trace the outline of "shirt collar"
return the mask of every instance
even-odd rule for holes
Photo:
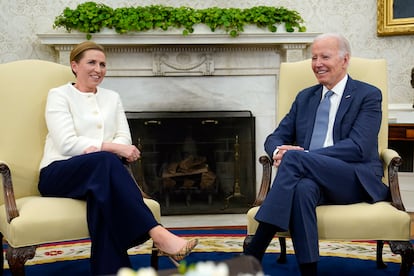
[[[336,84],[333,88],[334,89],[329,89],[335,93],[333,94],[339,95],[337,96],[342,97],[348,78],[348,74],[346,74],[343,79]],[[324,86],[323,85],[322,98],[326,95],[325,94],[330,90]]]

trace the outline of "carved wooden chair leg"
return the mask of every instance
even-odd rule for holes
[[[377,240],[376,255],[376,260],[377,268],[380,269],[386,268],[387,266],[383,261],[383,260],[382,256],[383,252],[384,241],[380,240]]]
[[[394,254],[398,254],[401,255],[401,264],[399,276],[408,276],[413,265],[414,259],[414,249],[412,245],[409,241],[389,241],[389,243],[391,250]]]
[[[0,255],[1,255],[0,258],[1,266],[0,271],[0,275],[3,275],[4,273],[4,256],[3,251],[2,251]],[[0,232],[0,240],[3,241],[3,236]],[[3,249],[3,244],[2,242],[2,246],[1,248]]]
[[[151,266],[152,267],[156,270],[158,270],[158,266],[159,264],[158,259],[159,259],[158,255],[159,251],[158,253],[158,247],[157,249],[155,245],[153,242],[151,256],[150,260]]]
[[[280,249],[280,254],[278,260],[277,258],[277,262],[283,264],[287,262],[286,249],[286,238],[284,237],[279,237]]]
[[[244,238],[243,247],[243,251],[245,251],[245,250],[250,243],[254,236],[255,235],[247,235],[245,239]]]
[[[21,276],[25,275],[25,266],[24,266],[27,260],[31,259],[35,256],[36,246],[30,246],[19,248],[14,248],[10,246],[9,245],[6,251],[6,258],[8,262],[12,276]]]

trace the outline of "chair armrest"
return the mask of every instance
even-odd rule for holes
[[[391,195],[392,205],[398,209],[404,211],[406,210],[403,203],[401,195],[399,186],[398,173],[398,169],[402,162],[401,158],[396,151],[389,149],[384,149],[381,153],[381,157],[387,170],[388,176],[388,182],[390,189]],[[269,192],[271,185],[272,163],[269,157],[264,155],[259,158],[259,162],[262,164],[263,168],[261,183],[259,191],[253,206],[260,206]]]
[[[396,151],[391,149],[384,149],[381,153],[381,157],[387,170],[388,176],[388,184],[390,189],[392,205],[398,209],[406,212],[402,199],[399,186],[398,171],[399,167],[402,163],[402,159]]]
[[[270,159],[267,155],[262,155],[264,156],[259,157],[259,161],[262,165],[263,169],[261,183],[260,187],[259,192],[254,203],[253,202],[253,206],[259,206],[262,204],[270,189],[271,183],[272,167],[272,163]]]
[[[129,162],[124,158],[122,158],[122,161],[125,167],[131,176],[137,186],[141,192],[142,196],[147,199],[153,199],[150,196],[143,191],[143,187],[140,186],[134,175],[132,170],[132,166],[133,162]]]
[[[398,157],[396,158],[401,158],[398,153],[394,150],[390,149],[386,148],[388,149],[383,149],[381,153],[381,158],[383,161],[387,166],[388,167],[391,163],[393,159],[393,158]]]
[[[19,216],[19,213],[17,208],[16,201],[14,194],[14,190],[13,187],[11,174],[10,169],[6,162],[0,160],[0,173],[2,176],[3,183],[4,201],[7,218],[7,221],[10,223],[14,218]]]

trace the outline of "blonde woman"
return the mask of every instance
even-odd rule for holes
[[[175,235],[159,225],[144,202],[140,191],[124,166],[121,159],[131,162],[140,158],[140,152],[131,142],[131,136],[120,98],[116,92],[99,87],[106,73],[106,56],[103,47],[91,41],[87,41],[74,47],[70,56],[70,65],[77,82],[64,84],[49,91],[45,113],[48,130],[43,157],[40,166],[39,190],[43,196],[66,197],[87,200],[87,220],[92,244],[91,253],[91,271],[92,275],[116,274],[119,268],[132,266],[126,250],[151,238],[160,252],[175,261],[179,261],[189,254],[197,244],[197,239],[188,241]]]

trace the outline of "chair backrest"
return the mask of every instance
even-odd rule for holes
[[[351,77],[357,80],[363,81],[378,87],[382,92],[383,99],[382,104],[382,121],[378,141],[379,153],[388,146],[388,106],[387,75],[387,65],[385,59],[370,59],[355,57],[351,57],[348,72]],[[303,61],[288,63],[282,63],[280,68],[278,94],[277,99],[277,124],[287,113],[298,92],[305,88],[318,83],[311,68],[311,60],[308,59]]]
[[[9,166],[11,170],[15,194],[16,198],[31,195],[39,195],[37,186],[39,171],[39,163],[43,153],[43,149],[47,130],[44,117],[45,107],[48,91],[52,88],[74,80],[70,67],[46,61],[36,60],[23,60],[2,64],[0,64],[0,82],[2,86],[0,90],[0,160],[5,161]],[[4,198],[0,195],[0,203],[3,203]]]

